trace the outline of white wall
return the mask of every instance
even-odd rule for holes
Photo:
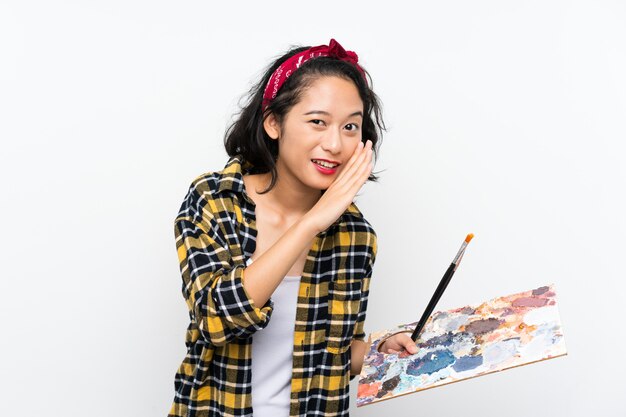
[[[625,366],[619,348],[625,344],[619,308],[624,301],[625,170],[626,60],[626,5],[617,1],[464,1],[385,3],[363,1],[234,3],[149,1],[11,1],[0,4],[0,173],[3,226],[0,271],[0,392],[5,416],[164,416],[170,408],[175,370],[184,355],[184,333],[188,318],[181,292],[172,223],[191,179],[204,172],[222,168],[226,160],[221,137],[238,100],[270,60],[293,44],[323,44],[332,37],[359,54],[384,104],[389,127],[375,171],[384,170],[380,184],[366,184],[356,201],[379,235],[379,255],[373,278],[367,332],[416,320],[466,233],[477,234],[437,309],[453,308],[554,282],[557,288],[568,356],[352,410],[356,416],[477,415],[620,416]]]

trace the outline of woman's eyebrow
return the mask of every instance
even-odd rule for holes
[[[328,116],[330,116],[330,113],[327,112],[322,110],[313,110],[308,112],[303,114],[303,115],[320,114]],[[363,112],[361,111],[356,111],[348,116],[348,117],[359,116],[363,117]]]

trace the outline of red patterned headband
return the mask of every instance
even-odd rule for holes
[[[367,83],[364,70],[358,64],[358,57],[356,53],[352,51],[346,51],[335,39],[331,39],[328,46],[322,45],[310,48],[294,55],[289,58],[276,69],[268,81],[264,91],[262,108],[263,112],[277,95],[281,87],[294,71],[300,67],[305,62],[313,58],[325,56],[334,57],[352,64],[360,71]]]

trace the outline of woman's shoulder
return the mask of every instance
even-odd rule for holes
[[[229,213],[221,212],[225,209],[233,208],[233,194],[240,192],[243,188],[243,178],[241,168],[241,162],[237,156],[232,156],[228,161],[223,169],[214,171],[208,171],[195,176],[190,183],[178,213],[177,218],[182,217],[200,217],[202,213],[210,212],[214,215],[219,215],[224,216]]]
[[[355,203],[353,202],[344,213],[343,218],[347,230],[351,231],[353,236],[351,240],[355,245],[366,247],[370,256],[375,258],[378,246],[377,243],[377,235],[374,228],[359,209]]]
[[[243,187],[243,169],[245,163],[240,155],[235,155],[230,157],[224,167],[220,170],[207,171],[193,178],[189,187],[189,191],[197,193],[204,196],[207,195],[212,197],[225,191],[240,191]]]
[[[356,204],[357,203],[352,202],[350,206],[345,210],[343,217],[344,221],[350,224],[350,226],[356,227],[354,230],[370,233],[376,237],[376,232],[371,224],[365,217],[361,211]]]

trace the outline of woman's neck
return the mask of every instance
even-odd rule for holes
[[[277,216],[284,219],[295,218],[299,218],[306,214],[317,202],[321,196],[321,191],[305,187],[300,183],[293,181],[286,180],[284,176],[279,175],[274,188],[265,194],[258,194],[257,191],[263,191],[269,186],[271,179],[271,173],[263,173],[265,174],[247,175],[243,176],[246,184],[246,191],[251,199],[257,204],[262,200],[264,206],[271,210]]]

